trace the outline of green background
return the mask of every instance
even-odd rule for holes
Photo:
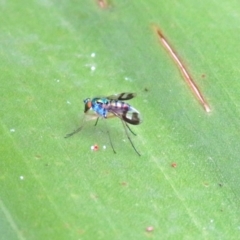
[[[224,2],[204,0],[198,3],[188,0],[167,2],[154,0],[144,1],[111,1],[106,9],[101,9],[95,0],[75,1],[38,0],[34,1],[0,0],[0,84],[1,115],[0,130],[0,229],[1,239],[213,239],[238,239],[240,231],[239,202],[240,191],[239,126],[240,105],[239,78],[240,47],[239,42],[240,2],[233,0]],[[83,113],[83,99],[96,96],[106,96],[122,92],[137,92],[137,97],[128,102],[141,112],[144,121],[141,125],[131,127],[138,135],[131,138],[142,156],[136,154],[127,140],[121,122],[117,119],[101,120],[96,128],[91,120],[80,133],[65,140],[64,135],[80,126]],[[210,105],[212,112],[206,113],[192,94],[175,64],[161,44],[153,29],[153,25],[159,26],[184,63]],[[109,130],[117,154],[113,154],[106,131]],[[90,149],[93,144],[98,144],[99,150],[95,152]],[[153,231],[147,232],[147,227],[153,227]]]

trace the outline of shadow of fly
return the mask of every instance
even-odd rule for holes
[[[85,114],[82,125],[73,132],[66,135],[65,138],[67,138],[81,131],[86,121],[86,116],[90,120],[96,119],[95,126],[97,125],[99,118],[107,119],[109,118],[118,117],[121,121],[123,125],[126,134],[129,141],[136,153],[140,156],[140,154],[135,147],[129,135],[129,131],[136,136],[136,135],[131,129],[128,124],[137,125],[142,122],[140,114],[137,110],[130,105],[123,101],[129,100],[135,97],[137,95],[134,93],[122,93],[118,94],[105,97],[96,97],[92,99],[88,98],[84,100],[85,107],[84,112]],[[108,129],[107,131],[108,135],[111,146],[114,153],[116,152],[113,146],[111,138]]]

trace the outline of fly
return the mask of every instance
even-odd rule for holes
[[[90,116],[91,119],[97,119],[95,125],[96,127],[99,118],[104,118],[106,119],[114,117],[118,117],[121,121],[123,125],[126,134],[129,141],[136,153],[140,156],[140,154],[135,147],[129,135],[128,130],[134,135],[137,136],[131,129],[128,124],[137,125],[142,122],[140,114],[136,109],[124,101],[129,100],[135,97],[137,95],[134,93],[121,93],[119,94],[113,95],[106,97],[96,97],[92,99],[88,98],[84,100],[85,107],[84,112],[85,114]],[[83,128],[84,124],[71,133],[68,134],[64,137],[67,138],[79,132]],[[114,153],[116,152],[113,146],[109,132],[108,133],[110,143]],[[89,114],[91,109],[94,113],[94,115]]]

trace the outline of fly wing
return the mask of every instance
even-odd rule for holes
[[[126,112],[123,112],[122,117],[122,119],[130,124],[135,125],[137,125],[141,123],[142,121],[140,113],[134,108],[131,106],[130,110]]]
[[[133,98],[136,97],[136,93],[122,93],[113,95],[106,97],[110,100],[128,100]]]
[[[107,118],[116,117],[114,116],[118,117],[124,121],[128,123],[133,125],[137,125],[141,123],[142,121],[141,115],[140,114],[136,109],[131,106],[130,106],[129,110],[125,111],[121,109],[110,109],[108,113]]]

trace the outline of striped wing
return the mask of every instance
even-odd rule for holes
[[[134,108],[131,106],[129,111],[123,113],[122,116],[121,116],[124,121],[130,124],[137,125],[141,123],[142,121],[140,113]]]
[[[121,94],[117,94],[106,97],[110,100],[124,100],[122,101],[126,100],[129,100],[135,97],[136,97],[136,93],[119,93]]]
[[[141,123],[142,121],[141,115],[136,109],[131,106],[130,106],[128,111],[124,111],[121,109],[109,109],[109,111],[107,115],[107,118],[118,117],[124,121],[128,123],[133,125],[137,125]]]
[[[108,118],[110,118],[116,116],[128,123],[130,124],[137,125],[141,123],[142,122],[140,113],[134,108],[130,105],[121,101],[129,100],[135,97],[136,95],[136,93],[119,93],[121,94],[112,95],[107,97],[107,99],[112,100],[109,106],[108,111],[109,111],[107,117]]]

